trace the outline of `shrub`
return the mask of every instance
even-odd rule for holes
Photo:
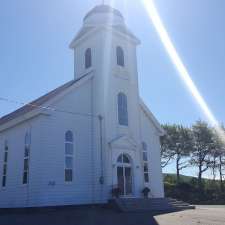
[[[118,198],[120,197],[121,193],[122,193],[120,188],[118,187],[116,187],[112,189],[112,196]]]
[[[144,187],[146,188],[143,188],[142,192],[145,198],[148,198],[148,193],[149,195],[150,189],[148,187]]]

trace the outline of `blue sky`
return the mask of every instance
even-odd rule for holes
[[[58,1],[50,0],[29,1],[25,0],[8,0],[1,2],[0,15],[0,97],[4,97],[22,102],[28,102],[40,96],[73,78],[73,55],[68,46],[71,41],[81,26],[84,15],[93,7],[102,2],[98,0],[87,0],[83,1],[71,0]],[[221,0],[214,1],[210,0],[156,0],[156,5],[164,24],[184,63],[188,69],[195,83],[218,120],[225,123],[225,99],[224,95],[225,75],[225,1]],[[164,48],[161,43],[157,34],[147,15],[146,11],[140,1],[120,0],[114,0],[114,6],[124,14],[128,26],[142,43],[138,48],[138,61],[140,93],[144,100],[161,123],[180,123],[189,125],[198,119],[204,117],[198,105],[191,96],[180,79]],[[0,101],[0,116],[10,112],[20,106]]]

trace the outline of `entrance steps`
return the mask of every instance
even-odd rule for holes
[[[140,212],[144,211],[155,212],[169,212],[181,210],[191,209],[195,209],[195,206],[189,205],[189,204],[175,199],[167,198],[116,198],[118,199],[113,199],[109,201],[110,204],[118,209],[123,212]]]

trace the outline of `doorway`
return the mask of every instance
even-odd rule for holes
[[[117,175],[118,187],[119,187],[121,191],[121,195],[125,197],[127,196],[131,196],[132,194],[132,173],[132,166],[130,160],[127,155],[123,154],[122,154],[118,157],[117,164]]]

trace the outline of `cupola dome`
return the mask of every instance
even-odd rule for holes
[[[84,18],[83,23],[84,21],[84,26],[89,26],[106,25],[122,25],[124,24],[124,20],[123,16],[120,11],[111,7],[112,6],[104,5],[99,5],[95,7],[90,11],[88,12]]]

